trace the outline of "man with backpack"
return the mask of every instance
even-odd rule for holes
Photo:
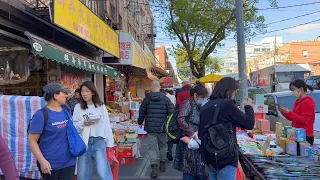
[[[174,111],[174,106],[166,95],[160,92],[160,85],[159,81],[153,81],[151,87],[152,85],[152,92],[148,94],[144,99],[141,105],[139,112],[139,116],[138,123],[141,128],[144,122],[144,128],[148,133],[149,157],[150,155],[151,167],[152,167],[151,178],[156,178],[158,175],[157,151],[160,151],[160,171],[165,173],[166,169],[166,158],[168,137],[165,131],[165,124],[168,118]]]

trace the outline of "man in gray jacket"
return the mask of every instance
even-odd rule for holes
[[[151,178],[156,178],[158,175],[158,170],[157,153],[160,149],[160,171],[165,173],[166,169],[166,158],[168,137],[165,131],[165,124],[169,115],[171,115],[174,111],[174,106],[166,95],[160,92],[160,85],[159,81],[152,81],[152,92],[148,94],[144,99],[140,108],[139,112],[139,116],[138,123],[141,128],[144,122],[144,127],[148,134],[149,155],[150,157],[152,170],[151,174]]]

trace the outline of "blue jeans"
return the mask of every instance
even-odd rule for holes
[[[190,174],[184,173],[183,172],[183,176],[182,180],[202,180],[204,179],[200,176],[194,176]]]
[[[92,179],[93,163],[93,161],[95,161],[99,180],[111,180],[113,179],[111,169],[107,159],[106,152],[106,146],[103,138],[90,137],[88,143],[87,152],[80,157],[78,158],[77,169],[77,179],[80,180],[87,180]]]
[[[236,167],[232,166],[227,166],[221,170],[217,173],[217,172],[210,164],[209,166],[209,180],[236,180]]]

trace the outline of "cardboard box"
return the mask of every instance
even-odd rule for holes
[[[288,140],[287,138],[281,137],[280,138],[279,145],[284,151],[285,153],[286,151],[286,144]]]
[[[265,113],[255,113],[254,116],[256,120],[266,119],[265,118]]]
[[[119,164],[122,165],[128,166],[133,165],[135,165],[136,161],[135,163],[135,158],[131,157],[133,158],[118,157]]]
[[[138,150],[138,143],[126,143],[122,144],[119,144],[118,149],[118,157],[124,157],[129,158],[133,157],[137,154]]]
[[[261,132],[264,133],[269,133],[270,131],[270,121],[268,120],[263,119],[265,120],[261,120]]]
[[[254,114],[255,113],[265,113],[263,114],[268,113],[268,106],[266,105],[253,105]]]
[[[263,120],[259,119],[256,119],[255,123],[256,127],[256,128],[261,129],[261,121]]]
[[[301,128],[296,128],[295,133],[296,137],[296,141],[299,142],[306,142],[306,133],[305,129]]]
[[[285,137],[289,137],[290,135],[291,129],[292,131],[292,126],[284,126],[284,135]]]
[[[264,105],[264,94],[255,94],[255,104],[259,106]]]

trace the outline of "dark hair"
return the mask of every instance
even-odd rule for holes
[[[173,95],[173,91],[172,90],[166,89],[165,91],[171,95]]]
[[[95,86],[93,82],[89,81],[84,82],[81,86],[80,89],[80,92],[84,86],[85,87],[86,87],[92,91],[92,96],[93,94],[92,99],[93,103],[95,106],[96,107],[100,106],[104,104],[100,99],[99,95]],[[88,109],[87,103],[86,103],[82,97],[82,96],[81,94],[80,103],[81,109]]]
[[[190,92],[190,96],[193,97],[195,93],[196,94],[199,96],[206,97],[207,97],[208,93],[208,92],[204,85],[202,84],[198,81],[197,81],[195,85],[191,88]]]
[[[306,93],[308,89],[312,92],[314,91],[314,88],[312,86],[308,85],[307,85],[305,81],[301,79],[298,79],[290,83],[289,88],[292,92],[294,90],[290,87],[293,86],[297,88],[303,88],[303,89]]]
[[[60,94],[60,91],[57,92],[52,94],[53,93],[44,93],[44,99],[47,103],[48,102],[53,99],[54,100],[55,100],[54,97],[55,94],[58,94],[56,95]]]
[[[210,97],[211,100],[218,98],[221,98],[226,99],[226,98],[230,99],[232,95],[233,92],[238,89],[238,84],[234,78],[229,77],[225,77],[221,79],[215,86],[211,96]]]
[[[80,87],[79,89],[78,87],[75,91],[75,93],[81,93]]]

